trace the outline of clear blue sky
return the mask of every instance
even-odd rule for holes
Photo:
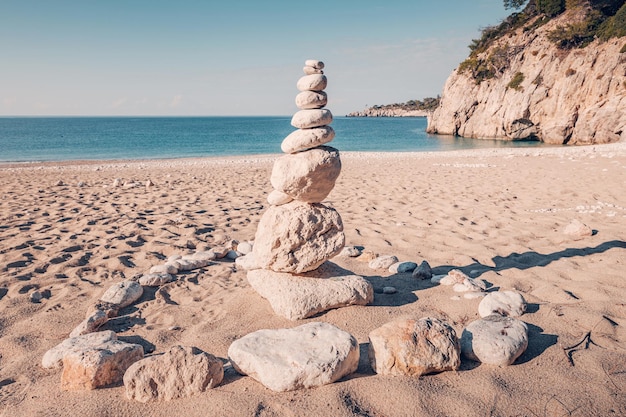
[[[502,0],[401,1],[397,0],[222,1],[194,0],[0,0],[0,115],[291,115],[295,110],[296,85],[305,59],[322,59],[327,66],[329,109],[337,116],[372,105],[407,101],[439,94],[448,75],[468,55],[470,39],[479,37],[481,28],[499,23],[510,12],[504,10]]]

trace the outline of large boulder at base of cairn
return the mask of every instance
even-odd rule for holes
[[[261,330],[249,334],[233,342],[228,350],[228,356],[234,368],[241,374],[248,375],[270,389],[278,392],[315,387],[335,382],[341,378],[356,371],[360,356],[358,343],[352,335],[328,323],[312,322],[291,329]]]
[[[369,333],[369,358],[372,368],[377,374],[388,375],[402,375],[419,377],[424,374],[459,369],[461,361],[459,341],[453,328],[448,324],[436,318],[408,319],[400,318],[383,325]]]
[[[373,286],[361,276],[345,274],[345,271],[328,261],[313,271],[303,275],[275,272],[270,270],[260,269],[249,271],[247,277],[250,284],[260,295],[268,300],[275,313],[291,320],[303,319],[328,310],[353,305],[366,305],[374,300]]]
[[[298,201],[294,201],[280,206],[270,206],[261,219],[256,233],[253,251],[256,262],[259,267],[279,272],[301,273],[313,270],[329,259],[341,252],[345,242],[345,236],[343,232],[343,224],[339,215],[335,210],[320,204],[310,204]]]
[[[137,361],[128,368],[123,378],[127,397],[144,403],[153,400],[170,400],[178,398],[188,397],[194,394],[203,392],[216,386],[221,383],[224,373],[222,362],[214,356],[193,347],[175,346],[162,355],[154,356]]]

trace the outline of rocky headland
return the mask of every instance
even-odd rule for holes
[[[410,100],[404,103],[397,103],[385,105],[375,105],[367,108],[361,111],[352,112],[346,115],[346,117],[427,117],[439,104],[439,98],[425,98],[422,100]]]
[[[464,137],[509,140],[533,139],[553,144],[590,144],[615,142],[626,138],[626,37],[619,30],[603,38],[602,33],[590,31],[601,12],[590,2],[583,1],[553,17],[540,13],[531,1],[523,12],[514,14],[499,26],[485,30],[482,39],[474,42],[470,57],[455,69],[446,81],[439,106],[429,117],[427,132],[431,133],[456,135]],[[626,6],[622,5],[608,22],[613,30],[626,15]],[[607,23],[599,24],[600,29],[607,28]]]

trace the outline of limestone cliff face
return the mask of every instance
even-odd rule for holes
[[[550,144],[583,144],[606,143],[626,139],[626,53],[620,53],[626,38],[615,38],[603,43],[596,40],[585,48],[566,51],[558,48],[545,36],[558,25],[565,25],[565,19],[573,19],[567,13],[534,30],[525,31],[521,28],[497,41],[481,54],[486,58],[497,46],[510,51],[508,68],[496,77],[477,83],[469,72],[460,73],[458,67],[446,81],[439,106],[429,118],[427,131],[431,133],[446,134],[475,138],[512,140],[534,138]]]

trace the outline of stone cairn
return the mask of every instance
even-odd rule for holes
[[[274,189],[268,196],[269,208],[261,218],[256,234],[253,252],[254,262],[257,268],[248,271],[248,279],[253,288],[269,301],[276,313],[291,319],[305,318],[331,308],[354,304],[365,305],[373,300],[373,288],[364,278],[353,275],[340,276],[339,267],[325,262],[342,252],[345,241],[341,217],[335,209],[321,203],[334,187],[341,170],[341,162],[338,149],[325,145],[334,139],[335,132],[329,125],[333,119],[330,110],[324,108],[327,103],[327,96],[324,90],[327,85],[323,62],[316,60],[307,60],[303,69],[306,74],[297,81],[298,94],[295,101],[300,110],[293,115],[291,124],[298,129],[287,136],[282,142],[281,149],[285,154],[275,161],[270,180]],[[333,278],[320,280],[311,278]]]

